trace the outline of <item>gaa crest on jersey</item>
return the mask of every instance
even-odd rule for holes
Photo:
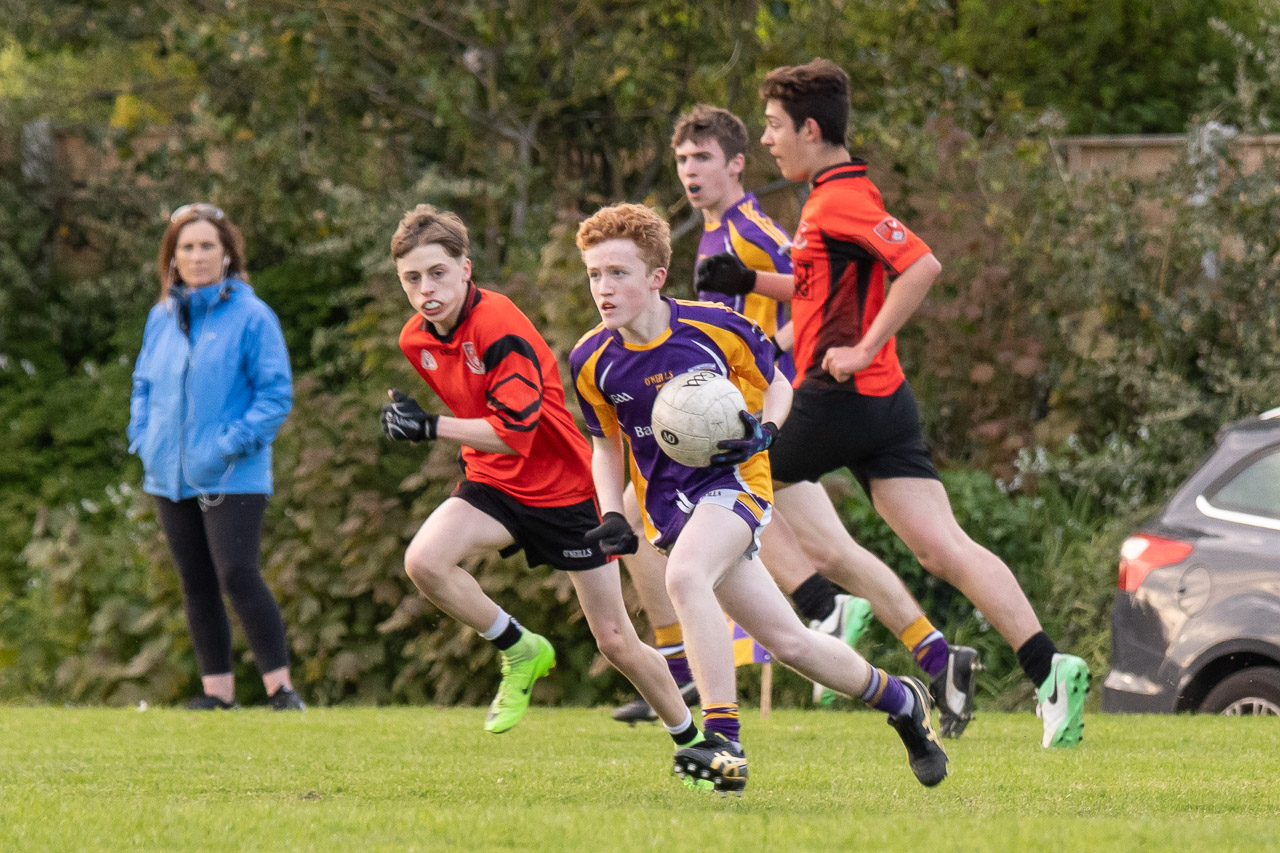
[[[478,355],[472,341],[463,341],[462,347],[467,367],[472,372],[479,375],[483,375],[486,371],[485,365]]]
[[[874,227],[874,233],[884,241],[891,244],[900,244],[906,241],[906,228],[895,218],[891,217],[887,217]]]
[[[420,363],[423,370],[433,370],[437,369],[438,365],[432,354],[425,349],[420,352]]]

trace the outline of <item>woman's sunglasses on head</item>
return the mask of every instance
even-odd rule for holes
[[[213,204],[202,202],[186,204],[176,209],[170,216],[170,223],[179,222],[190,213],[216,220],[222,219],[226,216],[222,210]]]

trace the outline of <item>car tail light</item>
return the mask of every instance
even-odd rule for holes
[[[1147,534],[1139,534],[1128,538],[1121,546],[1118,581],[1118,589],[1132,592],[1137,589],[1152,570],[1177,563],[1185,559],[1193,551],[1193,545],[1185,542],[1163,538]]]

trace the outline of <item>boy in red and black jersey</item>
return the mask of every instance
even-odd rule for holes
[[[382,412],[382,428],[389,439],[415,441],[446,439],[461,443],[466,475],[453,492],[424,522],[405,553],[405,570],[423,594],[446,613],[477,631],[501,650],[503,679],[484,726],[496,734],[515,726],[527,709],[533,684],[554,666],[555,654],[546,638],[526,630],[489,597],[460,563],[494,552],[507,556],[523,549],[530,565],[548,564],[570,574],[584,614],[602,653],[650,701],[679,748],[702,738],[661,655],[638,639],[624,603],[617,564],[592,539],[602,525],[594,494],[589,446],[569,415],[555,357],[527,317],[506,296],[476,287],[472,280],[466,227],[456,215],[421,204],[403,218],[390,244],[400,283],[416,313],[403,327],[398,343],[410,362],[453,414],[427,414],[413,398],[393,390]],[[634,536],[617,551],[634,550]]]
[[[780,482],[810,481],[838,468],[848,467],[871,496],[875,507],[928,570],[958,587],[1012,646],[1037,690],[1046,746],[1074,746],[1082,737],[1084,696],[1088,686],[1088,669],[1082,658],[1058,653],[1006,564],[968,537],[956,522],[921,431],[915,400],[897,359],[894,336],[919,305],[942,268],[925,243],[885,210],[879,192],[866,176],[866,163],[852,158],[845,146],[849,106],[849,75],[829,60],[816,59],[805,65],[773,69],[761,87],[767,126],[762,138],[787,180],[809,180],[813,186],[793,238],[792,259],[796,285],[792,304],[797,374],[793,409],[771,453],[774,477]]]
[[[435,324],[419,313],[408,320],[401,332],[398,343],[411,364],[457,418],[475,418],[489,425],[510,452],[494,452],[464,444],[461,451],[467,482],[487,484],[530,506],[561,506],[590,499],[594,494],[589,468],[589,448],[569,414],[554,355],[529,320],[506,296],[469,285],[454,326],[445,334],[438,333]]]

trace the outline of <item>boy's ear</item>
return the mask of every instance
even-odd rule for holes
[[[665,283],[667,275],[667,268],[663,267],[659,267],[654,270],[652,274],[654,277],[654,290],[660,290]]]
[[[734,155],[728,162],[729,171],[737,180],[741,181],[743,173],[745,169],[745,153],[741,153]]]

